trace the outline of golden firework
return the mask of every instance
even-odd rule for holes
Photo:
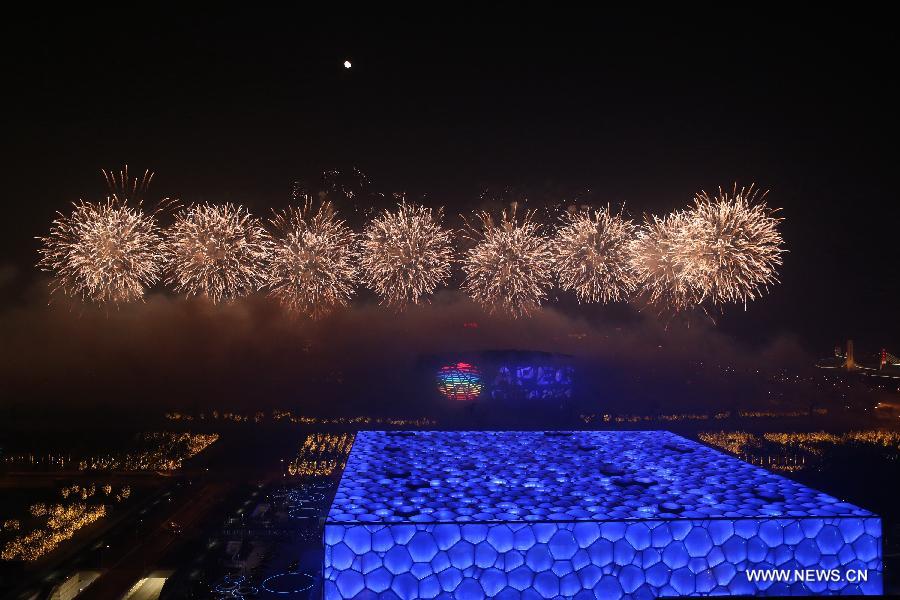
[[[400,311],[411,304],[417,304],[434,293],[435,289],[448,279],[453,255],[451,233],[441,227],[443,212],[440,208],[435,211],[427,207],[402,201],[395,211],[384,211],[369,223],[363,234],[360,265],[365,283],[381,297],[383,304]]]
[[[262,287],[265,283],[271,241],[269,235],[257,219],[242,207],[229,204],[218,205],[203,204],[192,206],[177,213],[174,225],[165,231],[165,246],[170,273],[167,280],[176,290],[189,296],[204,295],[216,303],[241,297]]]
[[[269,294],[291,311],[308,315],[314,318],[322,317],[338,307],[347,306],[353,294],[357,275],[353,249],[355,235],[335,214],[332,204],[325,200],[316,210],[308,197],[302,207],[291,207],[277,214],[272,221],[273,226],[281,235],[275,239],[272,247],[268,277]]]
[[[61,290],[68,295],[102,303],[120,303],[143,299],[146,289],[158,281],[163,264],[162,240],[154,218],[143,213],[142,209],[129,207],[115,196],[99,203],[79,201],[69,215],[59,214],[48,236],[39,238],[42,244],[38,266],[54,275],[53,288]]]
[[[777,269],[782,263],[783,240],[778,228],[781,219],[774,216],[777,211],[771,209],[762,201],[766,193],[761,193],[753,187],[737,189],[736,185],[730,194],[720,188],[715,198],[702,191],[696,195],[690,217],[694,222],[693,253],[699,273],[699,282],[705,296],[715,304],[731,302],[746,304],[760,296],[770,285],[778,282]]]
[[[631,257],[636,228],[633,222],[618,214],[611,213],[608,207],[595,210],[584,210],[573,213],[563,213],[561,227],[557,230],[551,245],[555,271],[562,289],[575,292],[579,302],[602,303],[616,302],[631,295],[636,287],[636,275],[633,269]]]
[[[466,252],[462,260],[465,277],[463,287],[470,297],[491,313],[498,311],[504,312],[515,318],[529,315],[539,308],[545,299],[552,282],[553,257],[548,240],[541,233],[541,226],[535,221],[533,212],[527,211],[520,221],[516,216],[516,204],[511,209],[502,211],[499,221],[495,221],[491,213],[482,212],[477,215],[480,222],[479,226],[469,226],[469,236],[476,244]]]

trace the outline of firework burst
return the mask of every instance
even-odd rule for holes
[[[266,269],[271,242],[270,237],[258,220],[242,207],[229,204],[219,205],[204,204],[190,207],[176,214],[175,222],[165,233],[165,244],[170,270],[168,281],[176,290],[187,295],[205,295],[214,302],[238,298],[260,288],[266,282]]]
[[[615,302],[627,297],[636,289],[636,278],[632,265],[631,255],[636,228],[632,221],[624,218],[619,214],[611,214],[608,207],[604,209],[580,211],[576,213],[563,213],[561,226],[557,231],[551,246],[555,270],[562,289],[575,292],[579,302]]]
[[[273,242],[268,277],[268,285],[271,289],[270,296],[277,298],[281,304],[292,312],[306,314],[314,318],[320,318],[338,307],[345,307],[353,295],[357,269],[353,263],[353,247],[355,236],[342,220],[338,219],[330,202],[322,202],[316,211],[308,197],[301,208],[292,207],[276,215],[271,224],[281,235]]]
[[[631,262],[642,296],[651,304],[662,310],[682,311],[700,303],[704,297],[699,262],[696,255],[697,221],[686,211],[678,211],[661,218],[654,215],[646,217],[631,245]]]
[[[441,227],[442,209],[434,211],[430,208],[401,201],[395,211],[384,211],[370,222],[363,234],[360,264],[365,283],[382,298],[382,303],[397,310],[401,310],[411,304],[416,304],[429,295],[449,277],[451,260],[453,255],[451,233]]]
[[[465,277],[463,288],[472,298],[490,312],[503,311],[516,318],[529,315],[540,307],[552,282],[553,256],[547,239],[541,235],[540,226],[535,220],[532,212],[526,212],[520,223],[516,217],[515,203],[511,210],[502,212],[500,220],[496,222],[491,214],[484,212],[477,214],[481,225],[476,227],[469,226],[469,236],[476,245],[466,252],[462,260]]]
[[[778,282],[777,269],[782,263],[783,239],[778,229],[781,219],[774,216],[775,210],[769,209],[763,201],[766,193],[761,193],[752,186],[738,190],[736,184],[731,195],[719,188],[718,195],[713,197],[702,191],[696,195],[690,215],[695,224],[694,254],[699,265],[703,292],[714,304],[732,302],[745,304],[759,296],[772,284]]]
[[[142,299],[146,289],[157,281],[163,264],[159,231],[153,217],[144,214],[140,208],[131,208],[115,197],[100,203],[78,202],[69,216],[61,215],[54,221],[49,235],[40,239],[42,246],[38,266],[54,275],[54,287],[69,295],[100,303],[123,303]]]

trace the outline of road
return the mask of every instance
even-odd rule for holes
[[[79,600],[120,600],[136,582],[153,570],[160,568],[177,555],[180,548],[202,534],[200,527],[204,519],[232,496],[240,486],[248,483],[259,484],[281,479],[284,466],[280,459],[296,451],[297,435],[288,435],[283,437],[235,436],[224,436],[204,454],[202,462],[194,463],[186,480],[194,482],[183,487],[177,498],[173,498],[171,510],[161,511],[159,516],[146,524],[146,535],[132,538],[130,547],[105,564],[107,572],[79,596]],[[183,533],[175,536],[166,525],[171,522],[178,523]],[[252,444],[253,452],[247,452],[247,447]]]
[[[11,599],[31,598],[38,590],[46,590],[48,584],[47,574],[71,573],[77,570],[99,568],[98,558],[102,559],[102,553],[97,548],[98,540],[103,540],[123,538],[125,533],[134,531],[134,524],[141,521],[142,516],[153,517],[172,494],[171,490],[157,482],[145,478],[142,493],[143,497],[129,507],[113,511],[111,516],[101,519],[77,532],[74,537],[51,553],[32,565],[27,565],[19,586],[12,590],[8,590],[4,598]]]
[[[199,485],[195,491],[182,498],[169,510],[164,512],[149,525],[149,534],[135,541],[131,547],[120,553],[105,566],[108,570],[84,592],[79,596],[79,600],[120,600],[132,587],[138,581],[165,556],[174,550],[177,545],[185,542],[186,536],[173,534],[164,524],[171,522],[178,523],[188,535],[195,530],[198,523],[206,514],[226,497],[236,484],[223,481],[217,481]]]
[[[155,600],[159,597],[167,578],[171,572],[163,572],[161,573],[152,573],[146,577],[141,579],[131,590],[128,596],[122,600]]]

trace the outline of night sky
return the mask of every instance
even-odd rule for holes
[[[317,181],[322,170],[359,168],[384,192],[405,191],[454,215],[478,205],[482,189],[512,186],[531,198],[564,200],[586,192],[598,203],[624,204],[633,216],[685,206],[697,190],[754,183],[770,190],[769,203],[781,207],[788,249],[780,285],[746,311],[733,306],[719,324],[722,332],[754,343],[794,334],[810,352],[828,355],[834,343],[851,336],[873,351],[882,345],[900,354],[900,321],[897,317],[898,207],[895,177],[897,128],[894,37],[885,22],[858,23],[844,14],[784,24],[783,17],[734,17],[687,27],[673,22],[658,26],[567,15],[568,20],[535,18],[527,25],[512,13],[499,20],[460,15],[418,23],[406,18],[320,20],[304,13],[222,16],[217,14],[172,17],[116,13],[70,18],[42,16],[6,22],[4,37],[4,95],[11,103],[3,113],[4,217],[0,222],[0,300],[5,311],[38,301],[35,236],[45,234],[54,213],[78,198],[100,198],[105,190],[99,169],[128,165],[157,172],[152,196],[242,203],[261,215],[288,202],[293,180]]]

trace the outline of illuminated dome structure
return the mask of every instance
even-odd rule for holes
[[[415,368],[417,384],[437,391],[443,397],[451,400],[468,401],[477,399],[487,405],[498,406],[502,405],[513,406],[528,404],[532,408],[557,406],[576,399],[576,360],[573,356],[539,351],[523,350],[484,350],[475,352],[449,352],[444,354],[422,355],[418,357]]]
[[[462,362],[457,362],[452,364],[441,367],[437,375],[437,384],[439,392],[447,399],[461,401],[469,401],[476,400],[481,394],[483,387],[481,374],[478,368],[468,363]]]

